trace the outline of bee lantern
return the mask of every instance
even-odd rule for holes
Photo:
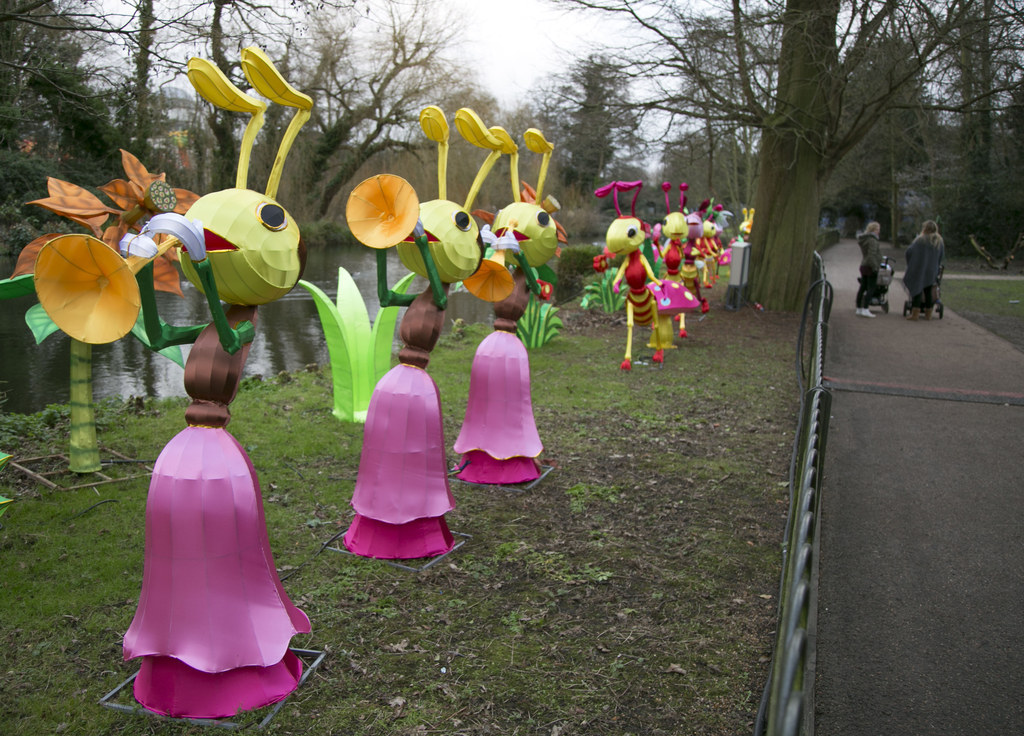
[[[540,293],[535,270],[553,256],[558,246],[558,230],[552,215],[558,203],[543,199],[544,178],[553,148],[540,131],[530,128],[524,135],[527,149],[542,155],[538,187],[527,200],[520,191],[517,147],[511,147],[511,173],[513,202],[503,208],[493,217],[491,243],[501,255],[509,254],[514,265],[515,289],[509,297],[495,304],[494,331],[482,341],[475,354],[471,371],[469,394],[465,418],[454,448],[465,460],[457,478],[467,482],[503,485],[529,482],[541,477],[537,459],[543,449],[534,418],[530,388],[529,358],[525,346],[516,334],[518,321],[526,309],[530,292]]]

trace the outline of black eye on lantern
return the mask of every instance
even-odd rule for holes
[[[453,220],[458,229],[464,232],[469,232],[471,225],[471,216],[466,212],[461,210],[454,213]]]
[[[635,225],[628,228],[627,235],[630,239],[634,238],[638,233],[638,229]]]
[[[546,228],[549,224],[551,219],[549,213],[545,211],[540,211],[537,216],[538,223],[542,226]]]
[[[274,231],[279,231],[284,229],[287,225],[287,217],[285,211],[281,206],[274,203],[265,202],[259,205],[257,209],[257,217],[262,225],[269,230]]]

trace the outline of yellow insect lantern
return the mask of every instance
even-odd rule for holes
[[[627,254],[640,248],[643,243],[645,236],[640,221],[634,217],[621,217],[611,223],[606,233],[606,244],[609,251],[615,255]]]
[[[242,50],[241,58],[243,71],[253,88],[273,102],[297,109],[279,147],[265,193],[261,194],[247,188],[248,167],[254,140],[264,121],[265,103],[241,91],[213,64],[206,59],[192,58],[188,65],[189,80],[203,98],[221,108],[251,115],[243,135],[235,187],[205,195],[195,202],[186,215],[188,219],[201,224],[205,230],[206,250],[221,299],[230,304],[259,305],[276,300],[294,287],[301,275],[304,263],[298,224],[275,199],[285,159],[299,130],[311,116],[312,99],[295,89],[283,78],[263,51],[250,47]],[[202,285],[188,253],[182,252],[182,272],[202,291]]]
[[[530,128],[524,134],[524,140],[529,151],[543,155],[535,198],[544,204],[522,201],[517,165],[512,167],[511,172],[514,201],[497,213],[493,227],[496,233],[500,234],[507,230],[514,231],[529,265],[536,267],[543,265],[555,254],[558,246],[557,226],[551,214],[558,210],[558,202],[551,197],[543,198],[543,187],[553,147],[538,129]]]
[[[499,128],[488,129],[474,111],[464,107],[455,114],[455,125],[462,137],[474,145],[490,152],[478,171],[463,206],[447,199],[446,176],[450,129],[442,111],[437,106],[428,106],[420,114],[421,126],[426,136],[438,144],[438,199],[420,203],[419,216],[427,239],[429,252],[442,283],[453,283],[467,279],[467,289],[471,283],[479,296],[491,301],[503,299],[511,293],[514,282],[504,265],[491,261],[482,261],[478,227],[469,211],[482,183],[501,154],[514,144],[505,132]],[[397,247],[402,264],[417,274],[427,277],[427,268],[422,254],[411,236]],[[469,279],[480,271],[476,280]]]
[[[755,213],[755,208],[747,208],[742,208],[743,219],[739,227],[739,230],[742,236],[749,237],[752,229],[752,225]]]

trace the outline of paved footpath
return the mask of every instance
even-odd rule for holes
[[[822,496],[815,719],[816,736],[1007,736],[1024,734],[1024,354],[1002,339],[956,315],[956,305],[946,302],[943,320],[911,322],[903,318],[905,291],[897,278],[889,289],[890,312],[869,320],[854,314],[860,253],[855,241],[843,241],[822,254],[834,293],[824,372],[834,392]],[[896,260],[897,273],[906,265],[901,253]]]

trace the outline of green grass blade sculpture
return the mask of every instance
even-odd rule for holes
[[[334,416],[345,422],[365,422],[370,397],[377,382],[390,367],[395,324],[398,316],[398,307],[381,307],[371,329],[364,300],[350,274],[344,267],[339,267],[338,293],[335,304],[319,287],[305,280],[297,282],[312,295],[320,318],[329,352],[334,390]],[[394,291],[404,294],[416,275],[410,273],[395,285]]]
[[[541,347],[558,335],[563,323],[555,314],[559,309],[548,302],[542,303],[531,295],[525,311],[517,324],[517,335],[527,348],[532,349]]]
[[[597,279],[584,287],[584,296],[581,302],[581,307],[588,308],[593,304],[598,304],[604,312],[612,314],[624,309],[626,299],[625,290],[616,291],[611,287],[617,272],[613,269],[608,269]]]

